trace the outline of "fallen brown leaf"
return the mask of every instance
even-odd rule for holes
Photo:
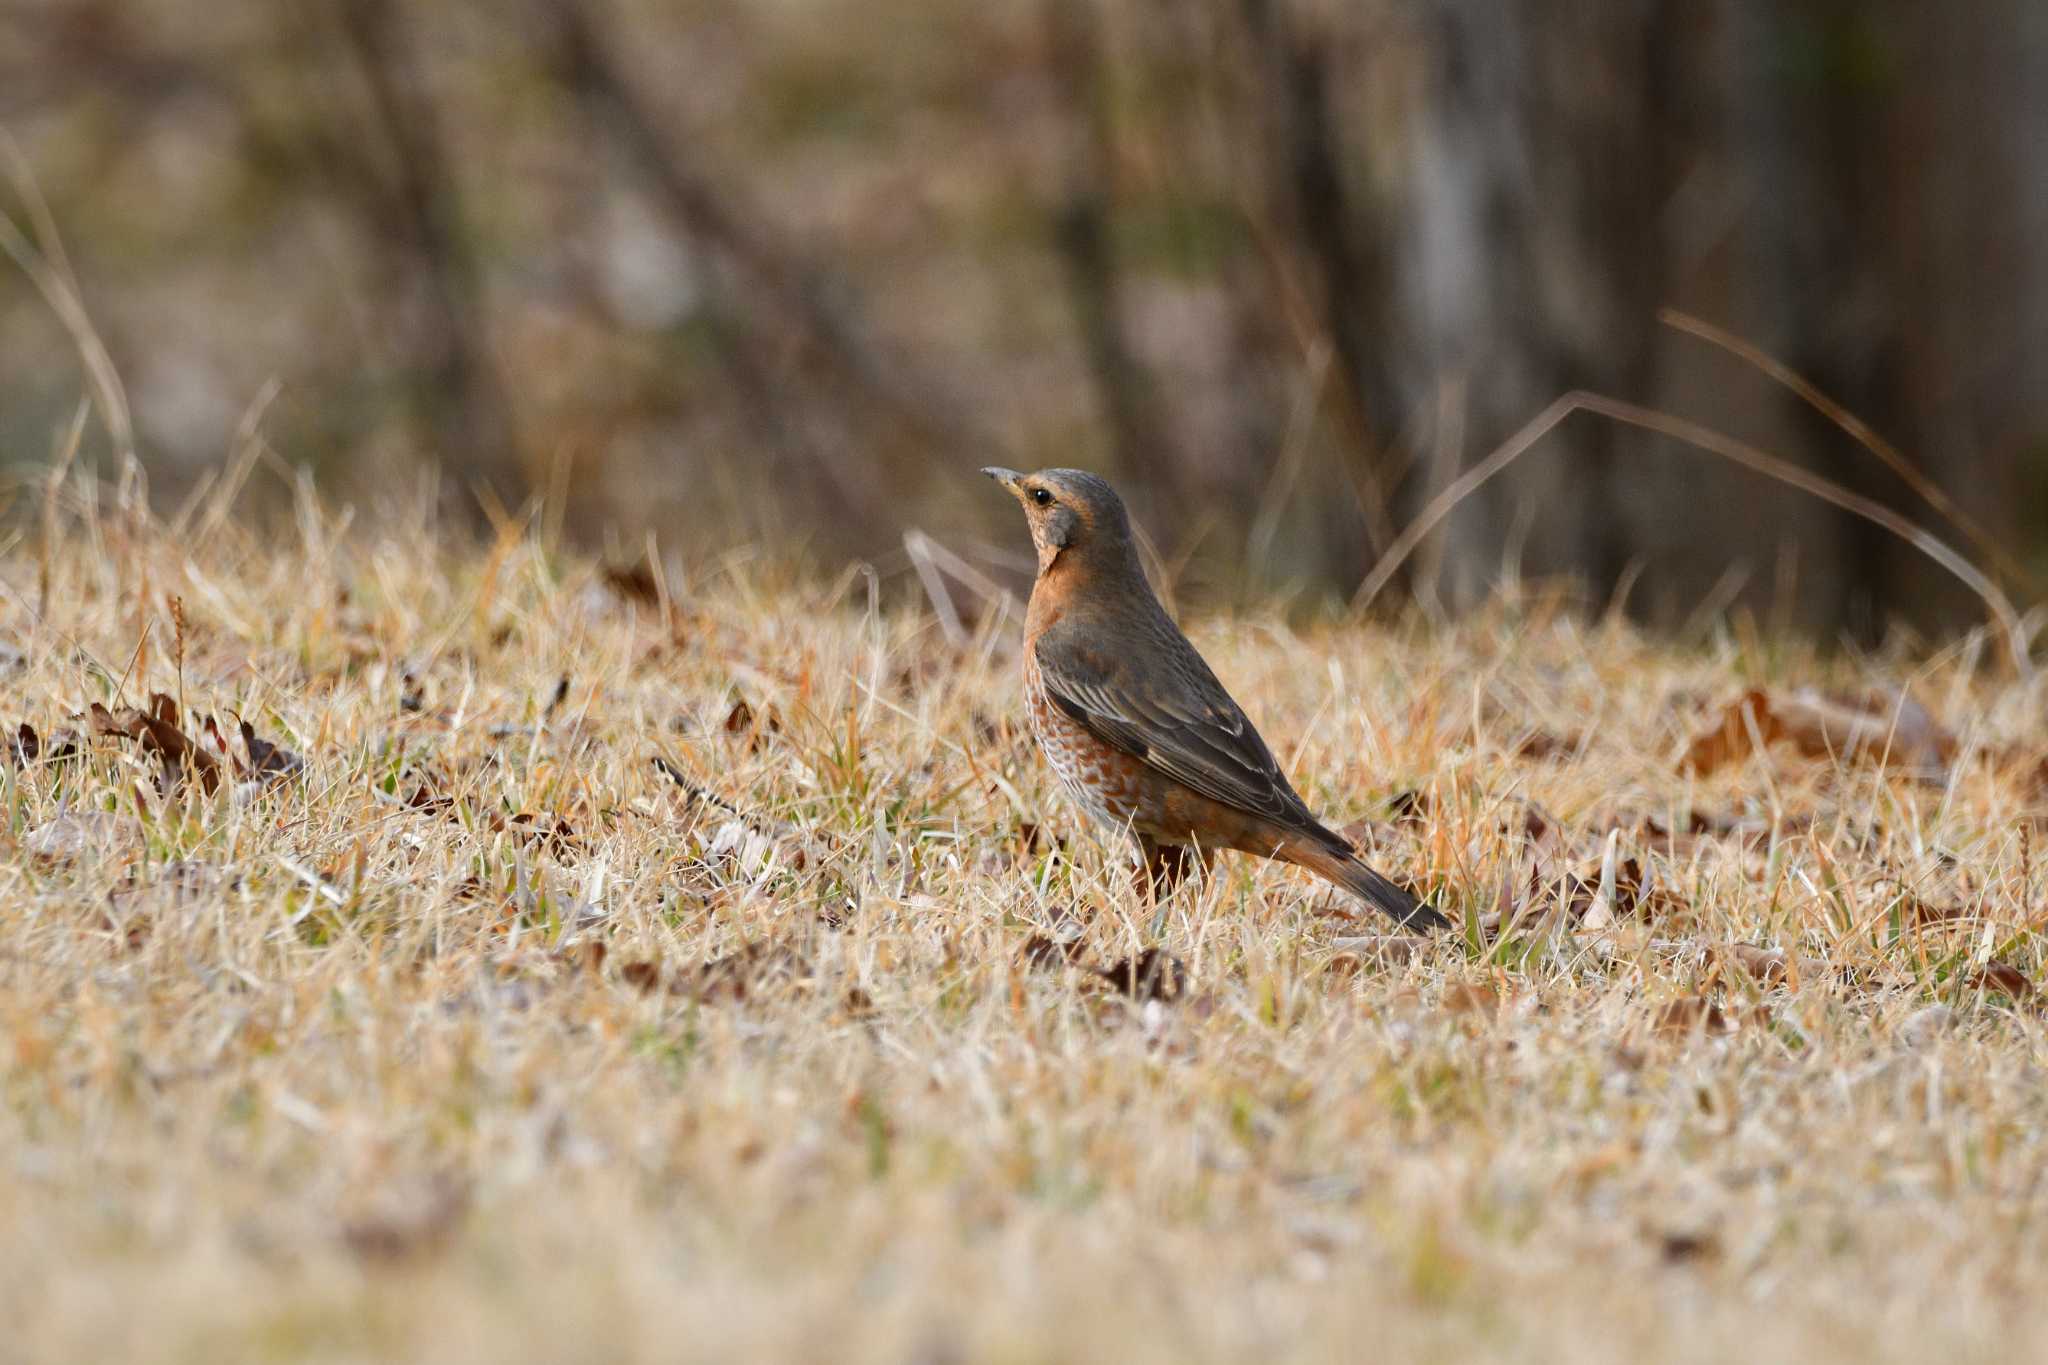
[[[1565,736],[1541,728],[1527,731],[1511,747],[1512,757],[1532,761],[1545,761],[1572,756],[1583,747],[1584,736]]]
[[[1748,944],[1734,944],[1724,950],[1727,958],[1756,980],[1767,985],[1793,984],[1794,979],[1790,960],[1782,950],[1771,950]]]
[[[607,564],[601,571],[601,576],[607,587],[623,600],[648,605],[658,605],[661,597],[658,581],[648,560],[643,557],[630,565]]]
[[[237,717],[241,737],[248,756],[247,773],[252,776],[267,779],[283,779],[297,776],[304,768],[303,759],[297,754],[260,738],[248,720]]]
[[[1734,1028],[1717,1003],[1704,996],[1687,996],[1669,1000],[1654,1015],[1653,1030],[1666,1035],[1718,1034],[1731,1032]]]
[[[489,823],[492,829],[508,831],[528,846],[538,848],[566,861],[572,861],[583,849],[573,827],[559,815],[539,816],[531,812],[519,812],[506,819],[494,815]]]
[[[1454,1015],[1469,1015],[1492,1017],[1500,1009],[1501,997],[1498,988],[1491,982],[1453,981],[1445,986],[1439,1005],[1444,1012]]]
[[[162,769],[161,786],[167,791],[181,783],[188,774],[197,780],[203,792],[211,796],[223,782],[223,763],[205,747],[196,743],[179,727],[179,712],[175,700],[164,693],[151,694],[148,712],[130,708],[116,716],[96,701],[89,706],[90,729],[95,736],[138,740],[143,751],[157,758]]]
[[[1566,833],[1561,823],[1538,803],[1518,798],[1504,816],[1502,826],[1504,832],[1520,835],[1541,851],[1554,851],[1565,843]]]
[[[1057,970],[1076,962],[1084,948],[1078,935],[1062,940],[1044,933],[1033,933],[1018,952],[1016,960],[1026,968],[1034,970]]]
[[[1957,740],[1910,694],[1876,691],[1859,696],[1825,695],[1809,689],[1778,698],[1754,688],[1726,706],[1711,728],[1695,736],[1680,759],[1679,770],[1704,775],[1781,741],[1790,742],[1803,757],[1850,762],[1875,762],[1932,777],[1941,776],[1954,753]]]
[[[723,729],[728,735],[747,737],[750,751],[759,752],[768,737],[782,732],[782,723],[778,708],[770,705],[764,713],[757,713],[744,697],[737,697],[723,722]]]
[[[1017,840],[1024,854],[1028,856],[1039,852],[1047,842],[1042,826],[1034,821],[1019,821],[1017,828]],[[1053,847],[1063,850],[1067,847],[1064,835],[1054,837],[1049,841]]]
[[[1180,998],[1186,991],[1187,975],[1185,965],[1171,953],[1153,946],[1098,971],[1098,975],[1120,993],[1138,999],[1171,1002]]]
[[[25,721],[20,723],[9,741],[9,756],[16,767],[23,768],[41,762],[58,762],[77,756],[79,743],[77,734],[69,729],[56,731],[46,742],[31,724]]]
[[[1706,950],[1708,956],[1733,965],[1764,986],[1783,986],[1796,990],[1810,982],[1828,979],[1837,974],[1825,959],[1806,956],[1791,956],[1781,949],[1769,949],[1754,945],[1739,943]]]
[[[1995,959],[1985,963],[1969,981],[1970,989],[1980,991],[2001,993],[2016,1002],[2030,999],[2035,993],[2034,985],[2024,973],[2010,964]]]
[[[1435,800],[1429,793],[1411,789],[1396,794],[1388,803],[1390,816],[1396,824],[1426,825],[1435,813]]]
[[[1668,1264],[1682,1264],[1712,1259],[1720,1254],[1719,1240],[1710,1232],[1686,1231],[1668,1231],[1658,1234],[1656,1238],[1661,1258]]]

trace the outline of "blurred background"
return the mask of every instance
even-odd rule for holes
[[[1585,388],[1680,415],[1783,456],[1935,528],[2032,603],[2048,549],[2048,6],[2027,0],[977,0],[0,0],[0,124],[33,177],[133,413],[134,443],[162,507],[222,464],[249,409],[276,382],[262,428],[280,455],[369,512],[432,487],[455,516],[548,495],[584,544],[704,555],[752,544],[906,571],[906,531],[1001,575],[1024,562],[1015,510],[972,471],[984,463],[1085,465],[1113,474],[1190,592],[1344,600],[1428,499],[1568,389]],[[1455,610],[1508,573],[1564,577],[1658,625],[1740,603],[1778,623],[1869,638],[1893,618],[1942,632],[1982,613],[1939,569],[1869,524],[1671,439],[1576,414],[1430,536],[1392,588]],[[29,271],[0,262],[0,438],[13,465],[45,461],[89,386],[75,347]],[[1724,328],[1804,374],[1946,489],[1981,541],[1754,365],[1658,320],[1668,305]],[[39,206],[15,174],[0,204],[32,243]],[[96,424],[87,451],[105,463],[115,444]]]

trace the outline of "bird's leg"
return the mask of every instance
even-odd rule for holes
[[[1189,870],[1196,867],[1207,870],[1211,851],[1187,844],[1163,844],[1149,836],[1137,835],[1141,862],[1151,897],[1155,903],[1162,901]]]
[[[1141,865],[1154,911],[1149,931],[1150,938],[1158,941],[1164,930],[1167,914],[1167,898],[1173,887],[1193,865],[1206,869],[1209,862],[1209,850],[1182,844],[1162,844],[1148,836],[1137,835]]]

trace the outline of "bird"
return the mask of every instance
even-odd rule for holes
[[[1128,511],[1110,483],[1090,471],[1057,467],[1027,474],[1000,466],[981,470],[1009,491],[1023,507],[1036,553],[1037,570],[1026,613],[1022,668],[1031,729],[1062,790],[1095,822],[1133,838],[1157,898],[1193,863],[1205,866],[1214,851],[1228,849],[1287,862],[1315,872],[1411,930],[1442,931],[1450,921],[1367,864],[1345,838],[1319,822],[1287,779],[1254,725],[1160,603],[1143,572]]]

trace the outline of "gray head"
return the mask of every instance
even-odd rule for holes
[[[1026,474],[998,467],[981,470],[1011,492],[1023,507],[1038,556],[1040,573],[1046,572],[1061,556],[1099,568],[1136,568],[1137,560],[1129,518],[1122,500],[1106,480],[1085,470],[1057,468]]]

